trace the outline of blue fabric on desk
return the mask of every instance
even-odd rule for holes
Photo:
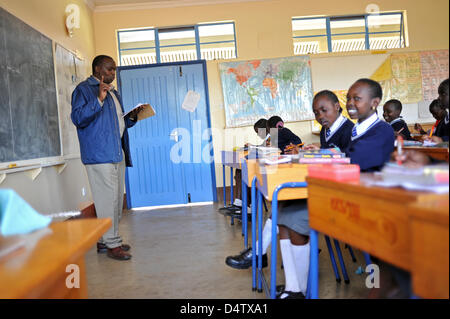
[[[41,228],[47,227],[50,223],[52,219],[49,217],[42,215],[37,212],[13,190],[9,189],[0,189],[0,235],[7,236],[12,235],[25,234]]]

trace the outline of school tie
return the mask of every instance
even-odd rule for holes
[[[357,134],[356,126],[354,126],[352,130],[352,137],[355,137]]]
[[[327,138],[331,135],[331,131],[328,127],[328,129],[326,129],[326,138]]]

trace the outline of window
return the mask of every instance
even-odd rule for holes
[[[294,49],[294,55],[323,53],[324,52],[343,52],[365,50],[380,50],[405,47],[405,26],[402,12],[368,14],[352,16],[313,17],[297,18],[292,18],[292,26]]]
[[[192,26],[167,28],[157,28],[134,30],[124,30],[118,31],[120,66],[131,65],[186,61],[202,59],[209,60],[232,59],[237,57],[236,50],[236,46],[235,27],[233,22],[228,23],[222,23],[200,24]]]

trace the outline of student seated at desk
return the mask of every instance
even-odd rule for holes
[[[297,145],[302,143],[302,140],[290,130],[284,127],[284,123],[282,119],[278,116],[272,116],[267,122],[267,129],[271,137],[271,146],[277,147],[281,150],[281,154],[284,154],[285,149],[287,145],[292,144]]]
[[[440,106],[445,109],[446,115],[442,121],[442,126],[440,129],[439,135],[435,134],[435,136],[431,136],[430,140],[437,143],[445,142],[449,142],[449,131],[450,127],[449,120],[449,112],[448,114],[449,106],[449,79],[446,79],[439,85],[438,90],[439,98],[438,98]]]
[[[436,121],[432,128],[427,133],[419,123],[415,123],[414,129],[423,135],[422,139],[428,139],[434,136],[442,136],[444,132],[444,120],[447,114],[445,107],[444,109],[437,98],[431,102],[429,106],[429,110],[432,115],[436,120]]]
[[[399,100],[391,99],[384,104],[383,109],[383,116],[386,122],[390,124],[394,130],[395,134],[402,136],[404,140],[413,140],[410,134],[410,132],[406,123],[400,115],[402,110],[402,104]]]
[[[257,135],[263,140],[261,144],[253,146],[268,146],[270,142],[270,135],[267,130],[267,120],[261,117],[254,125],[254,130]],[[233,205],[240,207],[242,206],[242,188],[241,190],[242,180],[241,169],[236,169],[235,173],[236,193],[235,200]],[[252,144],[246,143],[244,147],[247,148]],[[248,199],[248,204],[250,204],[252,200]],[[248,198],[251,198],[249,191],[248,194]]]
[[[345,152],[353,164],[358,164],[362,171],[375,171],[381,169],[389,160],[394,147],[394,132],[391,126],[378,118],[376,110],[382,98],[382,90],[380,84],[370,79],[359,79],[350,88],[347,95],[347,109],[351,118],[358,119],[357,124],[353,126]],[[285,275],[285,283],[284,291],[280,291],[277,298],[284,299],[305,298],[309,268],[310,247],[309,242],[309,219],[307,205],[307,200],[295,200],[282,203],[278,218],[278,224],[280,231],[280,247]],[[317,102],[315,98],[313,106],[316,110]]]
[[[278,116],[272,116],[267,122],[267,131],[270,132],[271,137],[271,145],[279,148],[283,154],[287,145],[292,144],[298,145],[302,143],[300,138],[287,128],[285,128],[283,120]],[[252,248],[250,247],[242,251],[237,255],[226,257],[225,263],[229,266],[236,269],[248,269],[252,263]],[[271,241],[271,230],[272,224],[270,216],[266,221],[261,238],[262,238],[262,250],[263,254],[262,259],[262,266],[267,268],[267,250]],[[276,142],[276,146],[272,144]],[[258,248],[258,240],[256,245]]]

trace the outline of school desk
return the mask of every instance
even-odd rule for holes
[[[46,228],[23,236],[27,244],[22,248],[0,259],[0,298],[11,299],[34,298],[38,299],[87,298],[87,281],[85,267],[85,254],[111,226],[111,219],[79,219],[52,223]],[[67,288],[66,280],[72,285],[76,283],[70,276],[75,276],[78,271],[74,268],[70,268],[72,264],[79,267],[79,288]]]
[[[266,165],[258,161],[255,183],[256,185],[256,191],[252,193],[252,289],[256,290],[256,273],[258,273],[258,278],[257,285],[258,291],[262,292],[262,285],[264,285],[264,290],[270,294],[270,298],[274,299],[276,292],[276,271],[277,249],[277,235],[276,231],[277,227],[278,203],[279,200],[289,200],[307,198],[308,196],[305,180],[307,173],[307,164],[290,163],[274,165]],[[272,202],[272,235],[271,250],[270,269],[271,273],[270,286],[268,287],[262,271],[262,245],[260,244],[258,248],[258,254],[256,254],[256,231],[255,216],[258,215],[258,234],[262,234],[262,195],[267,200]],[[258,256],[258,266],[256,272],[256,256]]]
[[[366,185],[366,181],[377,178],[374,174],[361,174],[360,180],[355,182],[337,182],[328,180],[306,177],[309,195],[308,199],[309,219],[311,230],[311,262],[310,266],[311,298],[318,298],[318,243],[317,232],[323,233],[375,256],[393,265],[412,273],[412,279],[417,276],[416,269],[412,267],[413,263],[413,238],[428,240],[414,227],[411,221],[414,215],[410,205],[418,204],[423,205],[439,200],[448,200],[448,194],[443,195],[427,192],[410,191],[399,188],[386,188]],[[428,257],[430,262],[440,262],[442,254],[446,255],[448,265],[448,250],[440,250],[441,243],[435,242],[427,242],[431,245],[429,253],[434,255]],[[429,215],[433,222],[440,223],[440,220]],[[447,206],[447,223],[446,230],[448,234],[448,210]],[[427,297],[424,295],[420,295],[418,291],[414,291],[419,297]],[[448,279],[447,281],[447,299],[448,297]],[[418,221],[422,228],[423,223]],[[448,249],[448,236],[446,240]]]
[[[221,157],[223,173],[223,193],[224,207],[222,208],[227,208],[226,201],[226,189],[225,170],[225,166],[230,167],[230,206],[232,205],[234,200],[233,187],[233,169],[240,169],[241,164],[240,161],[248,153],[244,151],[226,151],[222,150],[221,153]]]
[[[242,208],[241,212],[242,220],[242,230],[244,237],[244,248],[247,249],[248,247],[248,225],[247,208],[248,206],[247,187],[251,187],[253,193],[256,184],[252,181],[256,178],[256,172],[258,163],[256,159],[251,159],[249,160],[245,158],[241,158],[241,165],[242,187]]]
[[[407,150],[412,150],[421,152],[426,154],[431,157],[435,158],[435,159],[449,162],[449,148],[441,147],[425,147],[409,146],[405,146],[404,149]]]
[[[411,271],[414,275],[412,279],[413,289],[417,295],[426,298],[449,298],[449,197],[447,196],[440,200],[429,202],[415,203],[410,205],[409,212],[411,215],[411,220],[410,230],[412,234],[411,259]]]

